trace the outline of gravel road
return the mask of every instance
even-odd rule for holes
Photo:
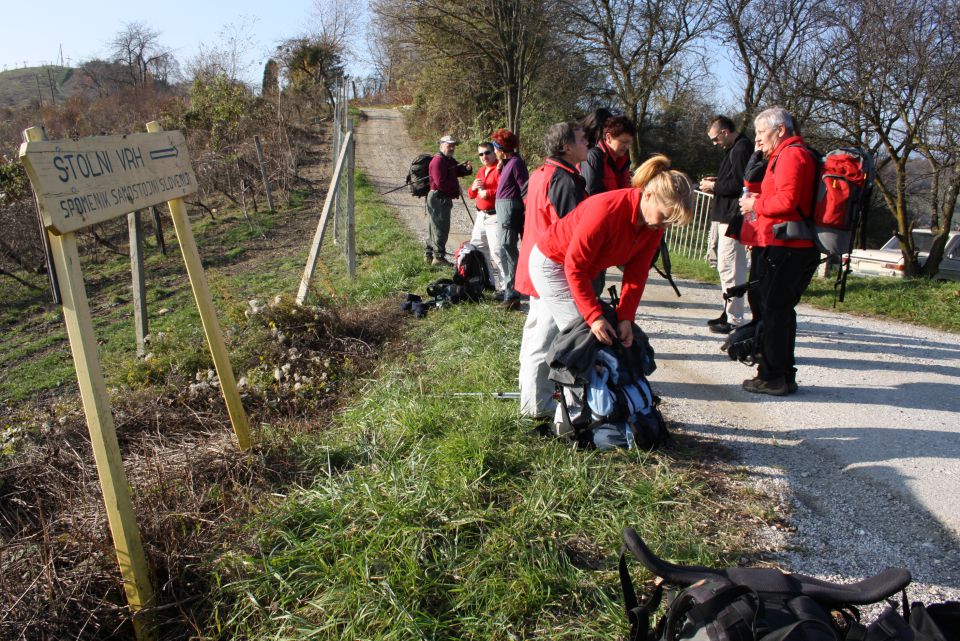
[[[651,381],[665,400],[664,412],[681,430],[730,447],[750,479],[786,516],[792,528],[760,533],[773,561],[789,571],[842,580],[857,580],[889,566],[906,566],[915,577],[909,595],[928,602],[960,597],[960,335],[800,306],[797,348],[799,393],[783,398],[750,395],[739,387],[753,372],[718,351],[722,338],[709,332],[704,321],[719,315],[718,287],[680,280],[681,299],[653,273],[637,318],[654,343],[659,367]],[[408,163],[419,151],[407,135],[398,111],[386,109],[364,109],[369,118],[357,128],[357,163],[381,192],[403,182]],[[423,203],[402,190],[386,197],[418,238],[425,238]],[[469,237],[469,222],[461,204],[454,212],[450,249]],[[471,149],[461,148],[457,155],[461,161]]]

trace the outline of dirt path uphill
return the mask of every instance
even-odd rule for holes
[[[771,505],[789,523],[786,529],[771,528],[761,534],[773,561],[791,571],[835,579],[854,580],[895,565],[910,568],[915,580],[910,597],[927,601],[960,598],[960,335],[800,306],[798,310],[798,394],[782,398],[758,396],[743,391],[739,384],[753,372],[720,352],[721,337],[708,332],[705,320],[718,315],[720,299],[716,286],[681,281],[682,299],[653,273],[638,314],[638,323],[647,331],[656,350],[658,369],[650,380],[665,401],[664,413],[679,430],[732,449],[756,488],[772,496]],[[396,110],[370,109],[358,130],[358,163],[381,192],[403,183],[409,161],[419,152],[406,133],[401,115]],[[423,203],[401,190],[385,197],[419,239],[426,237]],[[451,246],[468,237],[470,226],[461,204],[453,210]],[[616,282],[617,270],[608,270],[608,281]]]
[[[422,150],[415,144],[407,133],[402,114],[396,109],[364,108],[364,114],[368,117],[356,128],[356,165],[364,172],[380,194],[403,184],[411,162]],[[404,187],[383,197],[384,202],[396,208],[401,218],[418,240],[422,243],[427,239],[427,224],[425,199],[412,197],[408,188]],[[447,244],[448,256],[452,254],[461,243],[469,239],[472,226],[462,202],[455,202],[452,210],[450,235]],[[458,161],[474,155],[475,149],[465,145],[457,149]]]

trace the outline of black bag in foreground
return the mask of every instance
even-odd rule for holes
[[[774,568],[738,568],[716,569],[699,566],[679,566],[666,562],[652,553],[632,528],[625,528],[619,568],[626,611],[630,625],[630,641],[840,641],[848,639],[869,639],[855,606],[878,602],[905,589],[912,577],[906,569],[889,568],[871,578],[850,584],[836,584],[800,574],[788,574]],[[658,578],[654,592],[642,604],[638,601],[627,565],[628,551]],[[664,595],[664,583],[674,588],[666,611],[654,627],[650,623]]]
[[[902,605],[902,613],[891,604],[866,629],[864,641],[960,641],[960,602],[950,601],[927,606],[916,601],[908,610],[905,599]]]

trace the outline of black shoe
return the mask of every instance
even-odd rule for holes
[[[788,379],[786,382],[788,394],[795,394],[798,390],[798,385],[795,380]]]
[[[744,380],[741,387],[748,392],[776,396],[785,396],[790,393],[788,384],[783,377],[780,377],[769,381],[763,380],[758,376],[751,379]]]
[[[721,323],[709,324],[709,330],[714,333],[723,334],[729,334],[736,328],[725,321]]]
[[[505,310],[518,311],[521,307],[521,301],[516,298],[513,299],[505,300],[499,303],[498,307]]]
[[[718,317],[707,321],[707,325],[711,327],[715,325],[722,324],[727,324],[727,316],[725,312]]]
[[[496,301],[503,301],[504,297],[504,291],[502,290],[496,290],[493,295],[493,299]]]

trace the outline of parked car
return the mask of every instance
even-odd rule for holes
[[[904,277],[904,261],[897,238],[893,237],[878,250],[854,250],[849,256],[851,273],[858,275]],[[935,280],[960,280],[960,232],[953,231],[949,234],[943,257]],[[915,229],[912,234],[920,263],[925,264],[933,239],[931,230]]]

